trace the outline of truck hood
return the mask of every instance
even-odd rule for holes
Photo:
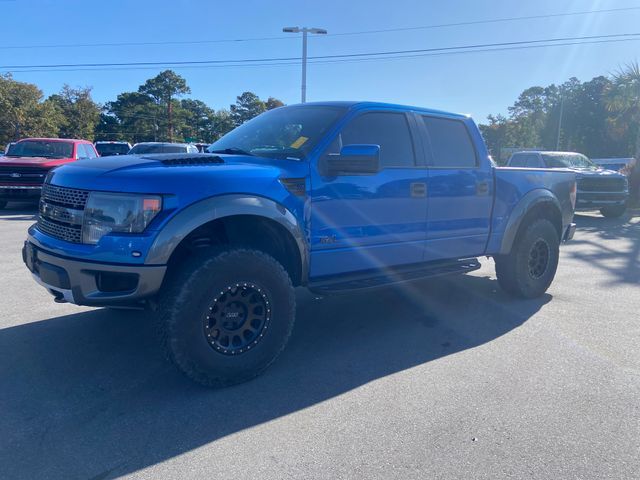
[[[309,170],[307,161],[273,159],[255,156],[216,154],[150,154],[148,155],[127,155],[103,157],[89,160],[81,160],[57,168],[51,172],[49,182],[56,185],[81,189],[120,192],[168,194],[179,195],[184,198],[200,199],[224,193],[241,193],[264,192],[278,184],[278,178],[299,178],[308,176]]]
[[[568,169],[576,173],[576,178],[593,178],[600,177],[607,178],[620,177],[625,176],[621,174],[612,170],[604,169],[603,168],[593,169],[570,168]]]
[[[74,161],[72,158],[55,159],[44,157],[12,157],[4,156],[0,158],[0,166],[16,166],[27,167],[50,168]]]

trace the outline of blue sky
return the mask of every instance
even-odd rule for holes
[[[281,34],[282,26],[302,25],[326,28],[330,34],[522,16],[630,7],[640,7],[640,0],[428,0],[358,1],[336,0],[308,1],[272,0],[268,1],[140,0],[58,0],[52,1],[0,0],[3,41],[0,45],[0,65],[23,65],[65,63],[162,61],[289,57],[300,55],[301,43],[299,36]],[[621,65],[638,59],[639,41],[629,42],[424,57],[381,61],[308,65],[308,100],[374,100],[417,105],[471,114],[481,122],[490,113],[503,113],[525,87],[561,83],[573,75],[583,80],[615,71]],[[309,56],[427,48],[564,37],[640,32],[640,10],[622,12],[361,35],[341,35],[309,38]],[[187,79],[193,96],[216,108],[228,107],[239,93],[249,90],[263,97],[275,96],[290,104],[300,101],[300,66],[213,68],[173,68]],[[109,101],[122,91],[132,91],[163,68],[141,70],[13,73],[16,79],[36,83],[47,95],[58,91],[65,82],[75,86],[92,86],[95,101]],[[185,45],[18,49],[5,47],[57,44],[217,40],[276,36],[273,40]]]

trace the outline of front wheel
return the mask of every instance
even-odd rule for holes
[[[622,205],[616,205],[601,207],[600,211],[603,216],[609,218],[618,218],[622,216],[625,212],[628,207],[624,204]]]
[[[259,251],[243,249],[234,249],[207,253],[194,258],[170,279],[163,291],[158,306],[163,342],[168,356],[179,369],[191,379],[206,386],[221,387],[243,382],[257,376],[273,363],[285,346],[291,333],[295,316],[295,294],[289,275],[275,259]]]
[[[548,219],[538,219],[529,224],[519,233],[509,254],[495,257],[497,279],[501,287],[510,294],[524,298],[534,298],[542,295],[549,287],[556,273],[559,256],[559,245],[560,241],[557,230]]]

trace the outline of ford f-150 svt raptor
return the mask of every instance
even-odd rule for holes
[[[543,295],[555,275],[561,242],[574,236],[575,173],[559,170],[498,168],[492,163],[475,123],[468,117],[420,108],[375,103],[333,102],[289,106],[271,110],[240,126],[210,146],[207,154],[168,154],[112,157],[77,162],[52,170],[44,183],[37,222],[29,230],[22,257],[35,279],[60,301],[93,306],[150,306],[159,320],[168,357],[190,378],[208,386],[223,386],[247,380],[265,370],[285,347],[294,323],[296,285],[324,294],[352,291],[438,275],[470,272],[480,267],[476,256],[494,256],[499,284],[507,291],[522,298]]]

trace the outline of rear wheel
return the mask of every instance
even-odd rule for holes
[[[606,206],[601,208],[600,211],[603,216],[609,218],[617,218],[621,216],[626,212],[627,206],[623,204],[624,205],[620,205]]]
[[[285,346],[292,331],[295,313],[295,294],[289,275],[277,261],[262,252],[242,249],[212,252],[194,258],[170,279],[162,294],[158,305],[163,341],[168,356],[183,373],[193,380],[206,386],[221,387],[246,381],[258,375],[273,363]]]
[[[513,295],[524,298],[533,298],[542,295],[549,287],[556,273],[559,256],[559,245],[560,241],[557,230],[548,219],[538,219],[529,224],[519,233],[509,254],[495,257],[496,271],[499,284],[504,290]]]

